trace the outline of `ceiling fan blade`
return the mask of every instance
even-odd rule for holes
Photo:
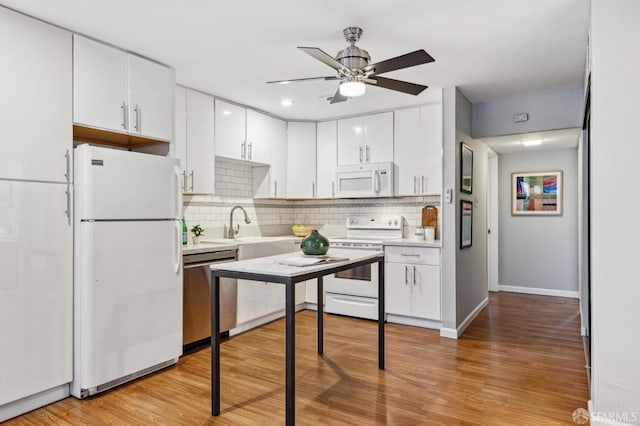
[[[365,73],[373,70],[373,74],[377,75],[397,70],[411,67],[436,61],[435,59],[428,54],[425,50],[421,49],[410,53],[389,59],[374,64],[370,64],[362,69]]]
[[[405,93],[414,95],[418,95],[428,87],[423,85],[408,82],[377,76],[373,76],[369,78],[376,81],[376,83],[370,83],[366,81],[366,83],[387,89],[393,90]]]
[[[340,89],[338,88],[336,92],[332,98],[331,99],[330,104],[332,104],[347,101],[348,99],[348,97],[346,97],[340,94]]]
[[[345,66],[334,58],[322,50],[318,48],[314,47],[298,47],[298,48],[314,58],[324,63],[337,71],[341,71],[349,74],[353,73],[351,69]]]
[[[292,82],[308,81],[317,80],[331,81],[338,80],[343,80],[344,78],[345,77],[333,76],[328,76],[324,77],[317,77],[307,78],[291,79],[275,81],[269,81],[265,83],[270,84],[286,84]]]

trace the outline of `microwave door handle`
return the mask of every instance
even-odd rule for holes
[[[373,173],[372,177],[373,183],[373,192],[377,194],[380,190],[380,185],[379,174],[377,170],[374,170]]]

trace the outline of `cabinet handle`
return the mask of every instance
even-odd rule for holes
[[[315,196],[315,182],[312,182],[312,198],[316,197]]]
[[[425,192],[425,176],[421,176],[421,193],[424,194]]]
[[[135,116],[135,124],[134,128],[137,133],[140,133],[141,124],[140,121],[140,109],[138,104],[136,104],[134,108]]]
[[[405,285],[408,285],[408,266],[405,265]]]
[[[194,172],[193,169],[190,173],[191,181],[191,187],[190,189],[192,193],[194,190]]]
[[[359,148],[359,162],[362,163],[363,163],[363,149],[361,145]]]
[[[182,170],[182,184],[183,192],[187,192],[186,170]]]
[[[409,257],[418,257],[421,255],[419,254],[408,254],[402,253],[399,255]]]
[[[277,180],[275,180],[274,183],[274,197],[277,197]]]
[[[332,181],[332,197],[335,197],[335,183],[336,182]]]
[[[252,142],[249,142],[248,147],[248,159],[251,160],[252,158]]]
[[[368,146],[366,146],[366,161],[367,163],[370,162],[370,147]]]
[[[122,123],[121,124],[123,129],[126,130],[127,128],[127,110],[126,103],[124,100],[121,105],[122,121]]]
[[[65,214],[67,217],[67,221],[69,226],[71,226],[71,195],[70,186],[68,183],[67,186],[65,193],[66,197],[66,207]]]
[[[244,159],[244,150],[245,142],[241,143],[241,156],[240,154],[241,159]]]
[[[416,286],[416,266],[413,266],[413,285]]]
[[[70,178],[70,155],[69,150],[66,150],[65,157],[65,166],[66,168],[65,173],[65,177],[68,185],[69,184],[71,183]]]
[[[417,176],[414,176],[414,194],[417,194]]]

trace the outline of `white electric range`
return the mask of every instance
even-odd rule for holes
[[[357,267],[324,277],[325,303],[325,312],[369,319],[378,319],[378,270],[376,264]],[[402,238],[403,216],[393,215],[395,216],[351,216],[346,219],[346,238],[330,238],[330,247],[362,250],[383,251],[383,241]]]

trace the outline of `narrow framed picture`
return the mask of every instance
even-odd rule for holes
[[[473,186],[473,150],[467,145],[463,142],[461,142],[460,180],[461,184],[460,191],[465,193],[472,194]]]
[[[465,200],[461,200],[460,203],[461,208],[460,235],[460,249],[468,248],[472,246],[472,228],[473,206],[473,202]]]
[[[512,173],[511,199],[512,215],[517,216],[529,216],[538,215],[543,216],[558,215],[562,215],[562,179],[563,175],[562,171],[547,171],[543,172],[516,172]]]

